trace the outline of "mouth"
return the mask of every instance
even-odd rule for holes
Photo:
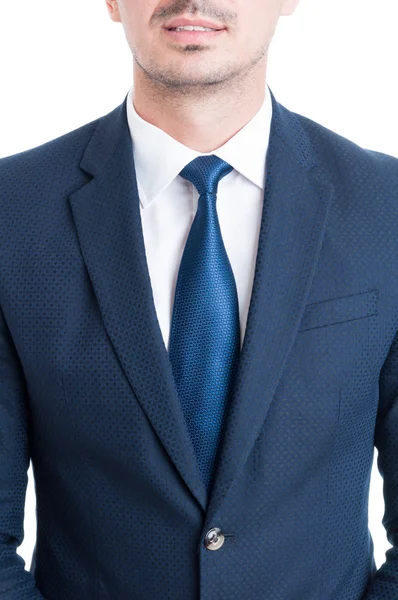
[[[225,33],[226,29],[215,30],[211,31],[193,30],[184,30],[176,31],[175,28],[167,29],[169,28],[163,28],[163,31],[172,39],[178,42],[191,43],[209,41]]]

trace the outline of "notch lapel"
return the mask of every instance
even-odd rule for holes
[[[113,111],[100,119],[80,164],[81,169],[94,176],[92,180],[71,195],[69,199],[83,258],[92,283],[104,324],[121,365],[134,393],[167,452],[181,476],[205,512],[207,502],[207,492],[199,471],[194,450],[179,400],[166,347],[163,340],[156,313],[146,258],[131,138],[127,121],[126,100]]]
[[[204,527],[214,526],[216,514],[234,482],[239,475],[260,432],[279,382],[288,356],[296,337],[318,261],[334,190],[326,172],[316,162],[315,153],[297,115],[277,103],[271,91],[273,110],[267,159],[263,209],[253,285],[243,346],[226,415]]]
[[[257,257],[246,331],[232,395],[227,411],[214,480],[209,495],[201,478],[195,453],[181,407],[169,359],[157,318],[146,258],[131,138],[126,115],[126,98],[122,104],[100,119],[83,155],[80,167],[94,177],[69,198],[83,258],[97,298],[104,324],[124,372],[136,396],[170,458],[206,515],[206,523],[211,523],[235,480],[239,475],[261,429],[297,333],[319,256],[334,188],[321,166],[316,163],[314,151],[297,115],[277,103],[271,91],[273,110],[267,160],[267,171]]]

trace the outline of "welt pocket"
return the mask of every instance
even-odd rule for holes
[[[300,324],[299,331],[305,330],[317,327],[321,327],[358,319],[378,314],[378,288],[360,293],[313,303],[307,304]]]

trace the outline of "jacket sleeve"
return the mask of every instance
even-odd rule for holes
[[[34,576],[25,569],[25,562],[16,550],[24,538],[24,514],[26,491],[28,479],[27,471],[30,463],[26,401],[27,395],[23,371],[19,359],[3,314],[0,308],[0,598],[6,600],[44,600],[36,586]]]
[[[398,594],[398,331],[394,339],[380,373],[379,384],[379,403],[375,429],[375,439],[374,444],[378,451],[377,463],[379,471],[383,479],[383,492],[385,508],[382,523],[386,530],[388,542],[393,546],[386,551],[386,560],[375,573],[369,591],[363,600],[398,600]]]

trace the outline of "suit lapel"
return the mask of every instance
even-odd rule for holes
[[[227,412],[207,511],[205,528],[215,522],[216,513],[235,480],[239,475],[260,432],[279,382],[288,356],[296,337],[319,257],[334,189],[322,167],[316,164],[314,152],[297,116],[279,104],[272,94],[273,114],[267,159],[263,211],[253,285],[245,335],[236,377]]]
[[[169,359],[157,318],[146,258],[131,138],[126,117],[126,98],[121,105],[100,119],[83,155],[80,167],[94,178],[70,196],[70,203],[83,258],[95,292],[106,329],[131,387],[174,465],[211,522],[246,460],[261,429],[298,329],[320,253],[333,188],[321,166],[315,164],[314,152],[298,117],[279,104],[271,93],[273,112],[268,152],[264,201],[254,279],[246,331],[233,392],[229,403],[213,486],[209,496],[200,475],[194,450],[178,397]]]
[[[207,503],[206,490],[199,471],[194,450],[178,397],[169,359],[157,318],[146,258],[130,132],[127,123],[125,102],[101,119],[87,147],[80,165],[82,169],[94,176],[92,180],[70,196],[70,203],[83,257],[95,292],[106,329],[125,374],[139,402],[179,473],[204,511]]]

